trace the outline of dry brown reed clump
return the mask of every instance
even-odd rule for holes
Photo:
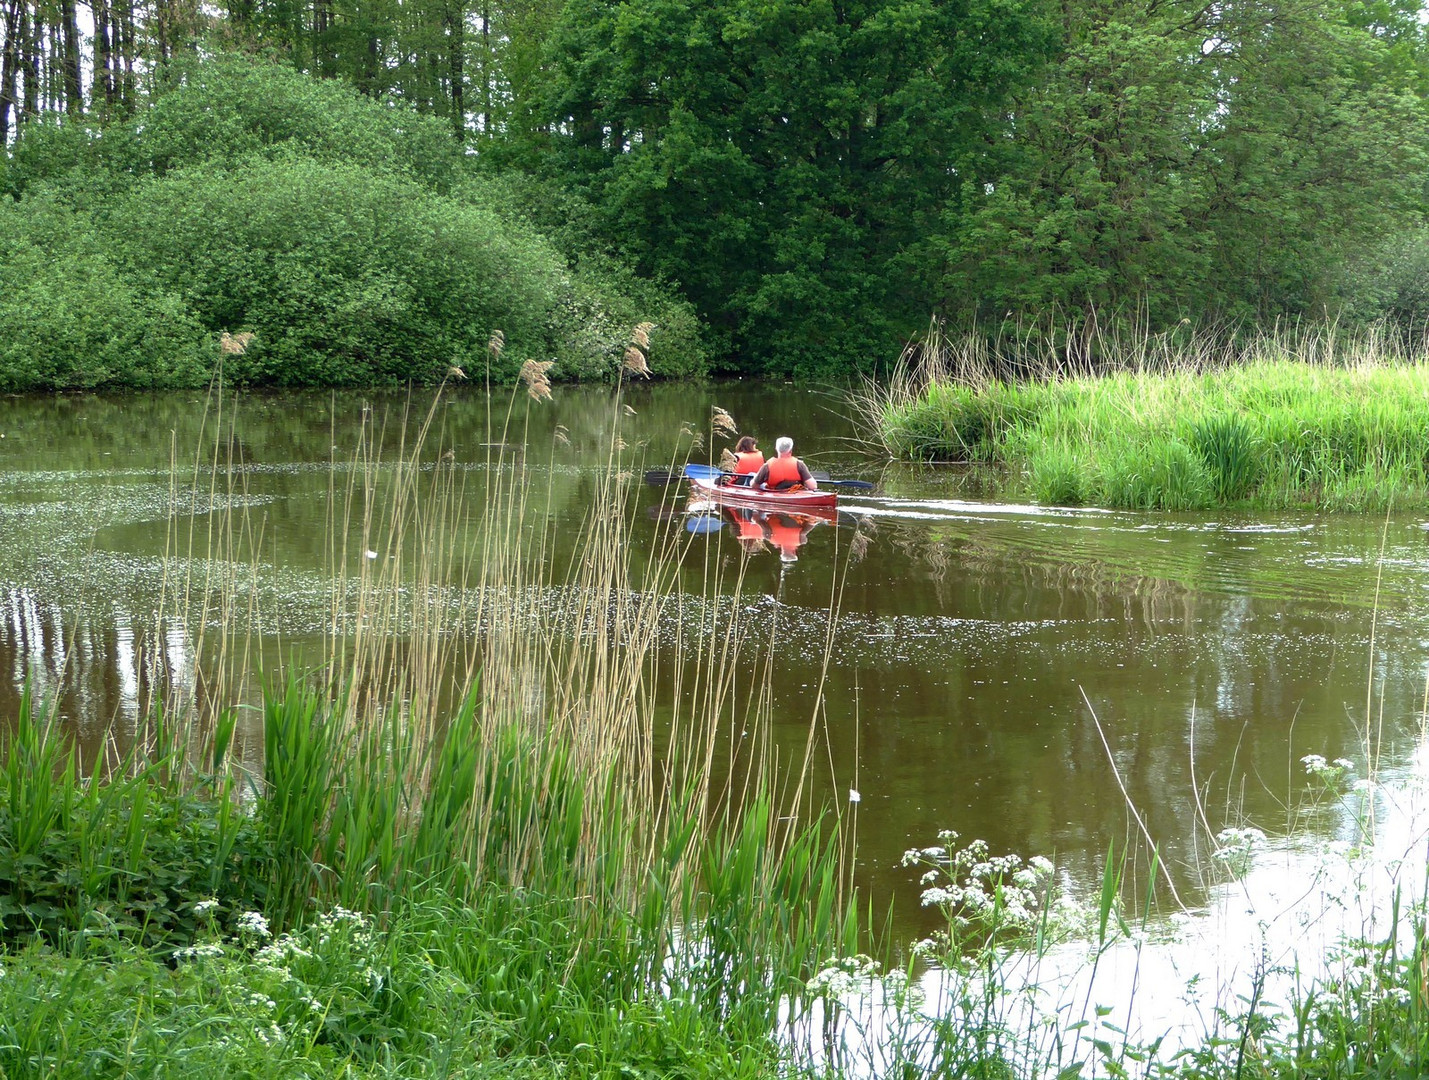
[[[220,334],[219,348],[222,355],[241,355],[245,352],[248,345],[255,337],[255,333],[246,331],[234,334],[225,331]]]
[[[737,434],[738,428],[734,418],[724,409],[716,405],[712,407],[711,423],[713,432],[717,435],[732,437]]]
[[[554,361],[539,361],[529,359],[523,362],[519,372],[520,378],[526,386],[528,395],[532,400],[539,401],[551,399],[551,385],[548,375],[549,369],[554,365]]]
[[[650,334],[654,328],[654,324],[650,322],[641,322],[632,329],[631,342],[625,349],[622,367],[624,371],[650,378],[651,373],[648,362],[650,347]]]
[[[632,344],[627,347],[624,354],[623,369],[628,372],[641,375],[647,378],[651,375],[646,355],[642,350]]]

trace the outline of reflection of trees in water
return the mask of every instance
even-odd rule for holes
[[[67,623],[60,606],[25,588],[13,587],[0,594],[0,668],[7,676],[0,680],[0,722],[9,723],[18,715],[20,698],[27,686],[36,702],[42,702],[74,733],[85,769],[93,767],[107,748],[122,754],[141,731],[158,703],[170,709],[193,700],[202,690],[196,677],[192,645],[183,627],[175,625],[156,630],[118,607],[111,608],[109,622],[92,613]]]

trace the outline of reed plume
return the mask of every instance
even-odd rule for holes
[[[626,347],[624,355],[624,361],[623,366],[625,370],[649,378],[651,374],[646,355],[640,348],[633,344]]]
[[[242,355],[255,336],[253,332],[246,331],[234,334],[225,331],[220,334],[220,352],[224,355]]]
[[[737,434],[738,428],[734,418],[724,409],[716,405],[712,409],[711,419],[712,429],[715,434],[731,437]]]
[[[521,366],[520,377],[527,387],[527,393],[532,400],[539,401],[551,399],[551,386],[548,373],[555,361],[537,361],[529,358]]]

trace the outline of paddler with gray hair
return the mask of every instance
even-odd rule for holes
[[[776,457],[766,462],[755,476],[753,486],[757,489],[795,490],[801,488],[811,491],[817,491],[817,483],[808,469],[801,460],[793,456],[793,440],[787,436],[780,436],[775,443]]]

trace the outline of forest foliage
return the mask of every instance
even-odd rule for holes
[[[1422,269],[1429,261],[1429,45],[1419,0],[772,0],[755,6],[740,0],[235,0],[210,8],[185,0],[0,0],[0,135],[6,140],[0,293],[0,382],[13,386],[102,384],[127,362],[129,382],[181,381],[212,365],[219,332],[256,334],[234,375],[251,381],[313,383],[435,378],[450,365],[479,365],[490,330],[503,328],[516,356],[559,357],[567,376],[611,374],[634,321],[656,322],[655,372],[731,371],[837,377],[887,364],[935,316],[958,328],[1015,323],[1085,342],[1087,325],[1115,323],[1154,334],[1181,325],[1253,326],[1305,320],[1388,321],[1417,334],[1429,316]],[[67,258],[35,265],[56,229]]]

